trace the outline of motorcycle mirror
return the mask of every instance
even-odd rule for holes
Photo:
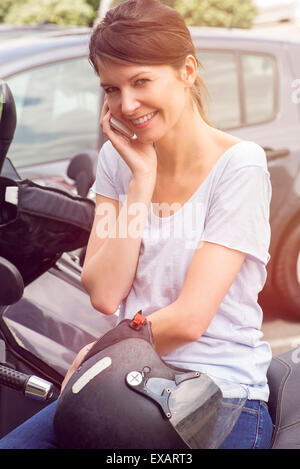
[[[6,259],[0,256],[0,283],[1,287],[0,292],[0,306],[4,306],[13,304],[20,300],[23,295],[24,287],[23,279],[18,269],[10,262]]]
[[[15,102],[13,96],[9,87],[3,80],[0,80],[0,171],[1,173],[2,166],[10,145],[13,138],[16,126],[16,120],[17,122],[16,113]]]
[[[72,158],[68,167],[67,172],[67,176],[74,180],[77,189],[78,195],[82,197],[86,197],[91,186],[95,179],[94,175],[93,164],[91,156],[87,153],[79,153]]]
[[[18,173],[16,169],[10,159],[6,157],[4,160],[2,168],[0,172],[0,175],[14,180],[21,180],[21,176]]]

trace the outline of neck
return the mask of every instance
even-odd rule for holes
[[[205,167],[209,157],[208,150],[213,142],[213,128],[204,122],[198,111],[192,110],[189,112],[185,112],[175,126],[161,139],[155,143],[158,160],[158,173],[173,179],[181,178],[183,174],[196,168]]]

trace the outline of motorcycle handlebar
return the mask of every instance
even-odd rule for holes
[[[25,396],[33,398],[38,400],[45,401],[53,400],[57,398],[55,390],[53,384],[43,379],[33,375],[28,375],[17,371],[5,366],[0,365],[0,384],[14,389],[23,392]]]

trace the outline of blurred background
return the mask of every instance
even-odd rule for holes
[[[271,26],[277,23],[287,23],[291,26],[300,26],[300,0],[294,0],[168,0],[160,1],[178,10],[185,18],[188,25],[193,26],[204,26],[246,28],[266,26]],[[1,0],[0,9],[0,23],[8,25],[40,24],[51,24],[75,26],[92,26],[99,16],[103,15],[107,9],[117,6],[122,0],[16,0]]]

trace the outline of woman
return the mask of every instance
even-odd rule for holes
[[[215,128],[206,119],[202,102],[207,90],[197,72],[198,65],[190,34],[180,14],[154,0],[129,0],[109,12],[93,33],[90,44],[90,58],[106,95],[100,123],[109,140],[101,149],[96,180],[93,188],[96,193],[96,214],[87,249],[82,276],[82,280],[95,308],[105,314],[113,314],[120,305],[119,319],[132,317],[140,308],[151,323],[156,349],[165,361],[173,365],[203,372],[241,384],[247,389],[249,398],[238,422],[221,448],[268,448],[272,432],[272,424],[267,407],[269,391],[266,376],[271,357],[270,345],[261,341],[262,312],[257,302],[257,297],[265,282],[270,237],[269,212],[271,189],[265,154],[262,148],[254,142],[241,140]],[[33,418],[39,432],[34,447],[55,447],[55,435],[41,437],[41,418],[39,414]],[[137,138],[124,138],[109,125],[112,116],[122,122]],[[63,388],[89,348],[90,344],[80,352],[66,376]],[[31,424],[29,420],[11,445],[27,447],[23,437]],[[50,432],[52,406],[42,414],[48,423],[43,426]]]

